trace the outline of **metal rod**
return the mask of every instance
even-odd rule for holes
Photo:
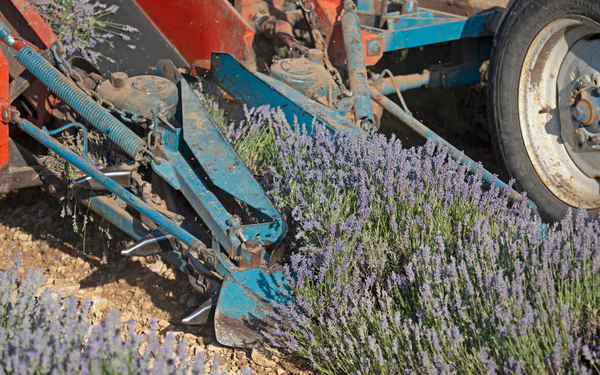
[[[422,136],[427,139],[434,139],[436,143],[444,145],[448,149],[448,153],[456,160],[462,163],[473,173],[477,173],[478,168],[478,164],[473,160],[457,149],[448,142],[424,125],[408,114],[396,104],[380,92],[375,87],[370,87],[371,98],[389,112]],[[500,180],[483,167],[483,180],[489,184],[497,186],[502,189],[507,189],[508,185]],[[521,200],[521,195],[516,191],[512,189],[511,194],[515,200]]]
[[[424,86],[431,86],[431,75],[429,70],[424,70],[421,74],[417,73],[408,75],[397,75],[392,78],[383,78],[383,73],[377,78],[372,79],[370,83],[374,87],[380,92],[385,95],[389,95],[396,92],[396,87],[400,92]]]
[[[343,39],[346,56],[347,65],[350,87],[356,97],[355,108],[356,121],[359,126],[364,129],[370,129],[374,123],[374,117],[371,103],[369,93],[361,31],[360,26],[360,22],[353,3],[349,0],[345,0],[344,13],[342,16],[342,25]]]

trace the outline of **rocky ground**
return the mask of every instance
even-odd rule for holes
[[[88,297],[93,303],[91,317],[94,324],[108,315],[112,309],[118,309],[123,322],[133,318],[137,323],[135,327],[138,333],[150,334],[150,320],[155,317],[162,336],[172,331],[179,339],[186,339],[190,354],[195,355],[203,351],[207,360],[207,369],[215,356],[219,354],[220,371],[225,371],[229,374],[240,374],[244,368],[249,367],[257,374],[312,374],[307,362],[284,351],[267,348],[259,350],[244,350],[225,347],[217,343],[212,322],[204,326],[188,326],[180,324],[181,319],[195,310],[209,296],[202,296],[192,288],[185,275],[156,257],[140,258],[119,257],[119,251],[133,242],[127,236],[114,227],[109,228],[110,240],[100,232],[98,218],[87,226],[84,245],[83,232],[74,233],[72,217],[60,218],[62,207],[59,201],[32,187],[0,197],[0,270],[5,269],[9,250],[20,252],[24,267],[39,268],[47,276],[44,286],[61,296],[75,295],[82,300]],[[82,228],[82,220],[79,216],[78,227]],[[107,261],[102,261],[105,253]]]

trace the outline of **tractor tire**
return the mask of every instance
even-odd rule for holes
[[[528,198],[537,204],[542,219],[548,223],[562,219],[569,208],[583,207],[596,217],[600,211],[600,150],[600,136],[595,140],[593,135],[600,132],[600,124],[597,119],[586,125],[574,119],[574,108],[582,105],[582,95],[593,98],[600,93],[600,2],[596,0],[512,0],[506,8],[494,39],[490,62],[488,88],[488,107],[491,133],[496,155],[505,175],[516,180],[516,189],[527,192]],[[593,106],[600,106],[600,100],[590,99]]]

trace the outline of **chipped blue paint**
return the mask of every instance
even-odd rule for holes
[[[157,74],[175,82],[178,88],[180,100],[175,117],[181,127],[166,123],[160,123],[158,131],[161,135],[164,145],[162,150],[164,155],[160,164],[152,163],[153,170],[174,188],[181,191],[210,230],[220,246],[233,258],[237,257],[241,243],[238,233],[233,233],[234,229],[239,230],[244,238],[257,240],[264,246],[280,243],[288,229],[283,219],[271,203],[248,169],[213,119],[204,108],[185,80],[180,75],[170,61],[162,60],[157,65]],[[258,224],[243,225],[235,228],[230,224],[232,218],[213,191],[215,187],[224,191],[248,205],[259,220]],[[198,162],[206,174],[205,181],[190,163],[192,159]],[[232,271],[229,266],[218,272],[222,275]],[[265,260],[270,260],[267,253]]]
[[[215,330],[218,340],[221,344],[236,347],[250,347],[257,346],[260,340],[264,338],[260,332],[272,328],[272,322],[267,312],[276,310],[276,304],[285,304],[291,301],[291,287],[282,271],[274,271],[267,269],[251,269],[232,273],[225,278],[220,294],[218,303],[215,313]]]
[[[379,35],[383,38],[384,52],[433,44],[466,38],[473,38],[493,35],[500,21],[501,13],[495,10],[479,13],[469,17],[465,17],[451,14],[432,11],[419,8],[416,13],[403,15],[397,12],[387,14],[387,21],[392,30],[385,30],[368,27],[362,27],[367,31]]]
[[[258,107],[265,104],[281,108],[290,126],[295,129],[296,120],[299,125],[305,125],[306,130],[309,134],[314,131],[313,120],[326,125],[330,132],[335,133],[339,131],[362,134],[362,130],[357,127],[338,112],[332,111],[326,107],[309,99],[298,91],[275,79],[260,73],[252,73],[228,53],[213,53],[211,63],[213,75],[220,86],[237,99],[251,107]]]
[[[113,181],[103,173],[96,169],[94,165],[80,157],[56,141],[47,134],[28,121],[22,119],[19,123],[19,127],[35,139],[88,175],[92,177],[102,185],[137,210],[147,216],[161,227],[192,248],[200,248],[204,245],[195,237],[150,207],[130,192]]]

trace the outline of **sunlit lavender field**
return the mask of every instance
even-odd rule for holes
[[[241,127],[231,124],[226,131],[239,153],[265,177],[269,196],[288,219],[291,229],[290,244],[297,251],[284,271],[293,288],[294,302],[280,307],[274,316],[280,323],[275,334],[267,335],[273,345],[291,349],[311,361],[316,369],[329,374],[385,374],[396,373],[423,374],[477,374],[486,373],[527,374],[598,373],[598,322],[600,282],[600,226],[582,210],[571,212],[559,223],[544,227],[532,213],[527,201],[512,202],[503,191],[484,185],[480,174],[472,175],[431,140],[423,147],[405,149],[398,140],[373,133],[361,137],[342,135],[333,136],[321,125],[313,135],[291,130],[280,111],[263,107],[247,111],[248,121]]]
[[[200,97],[209,110],[220,118],[224,131],[288,221],[291,230],[285,243],[295,251],[284,270],[293,291],[293,302],[278,307],[273,317],[279,322],[275,334],[265,334],[270,344],[292,351],[310,361],[316,370],[328,374],[551,374],[600,372],[599,225],[582,210],[570,213],[560,222],[544,228],[531,212],[527,201],[512,202],[503,191],[485,185],[479,174],[472,175],[432,141],[419,148],[404,148],[399,140],[370,132],[362,137],[329,134],[321,125],[309,136],[296,124],[293,132],[280,110],[264,107],[246,110],[246,122],[227,124],[213,101]],[[14,254],[14,267],[0,273],[0,374],[93,373],[203,373],[205,368],[202,356],[190,363],[184,345],[177,348],[173,337],[161,342],[154,333],[143,339],[121,324],[117,313],[94,327],[87,318],[90,304],[78,306],[75,299],[55,300],[48,291],[39,291],[42,274],[30,269],[20,279],[18,255]],[[41,15],[56,18],[55,27],[68,53],[78,52],[93,61],[104,58],[92,48],[115,37],[127,40],[133,28],[108,22],[106,16],[118,10],[83,2],[85,7],[74,7],[77,1],[32,1]],[[68,20],[59,16],[71,10]]]

